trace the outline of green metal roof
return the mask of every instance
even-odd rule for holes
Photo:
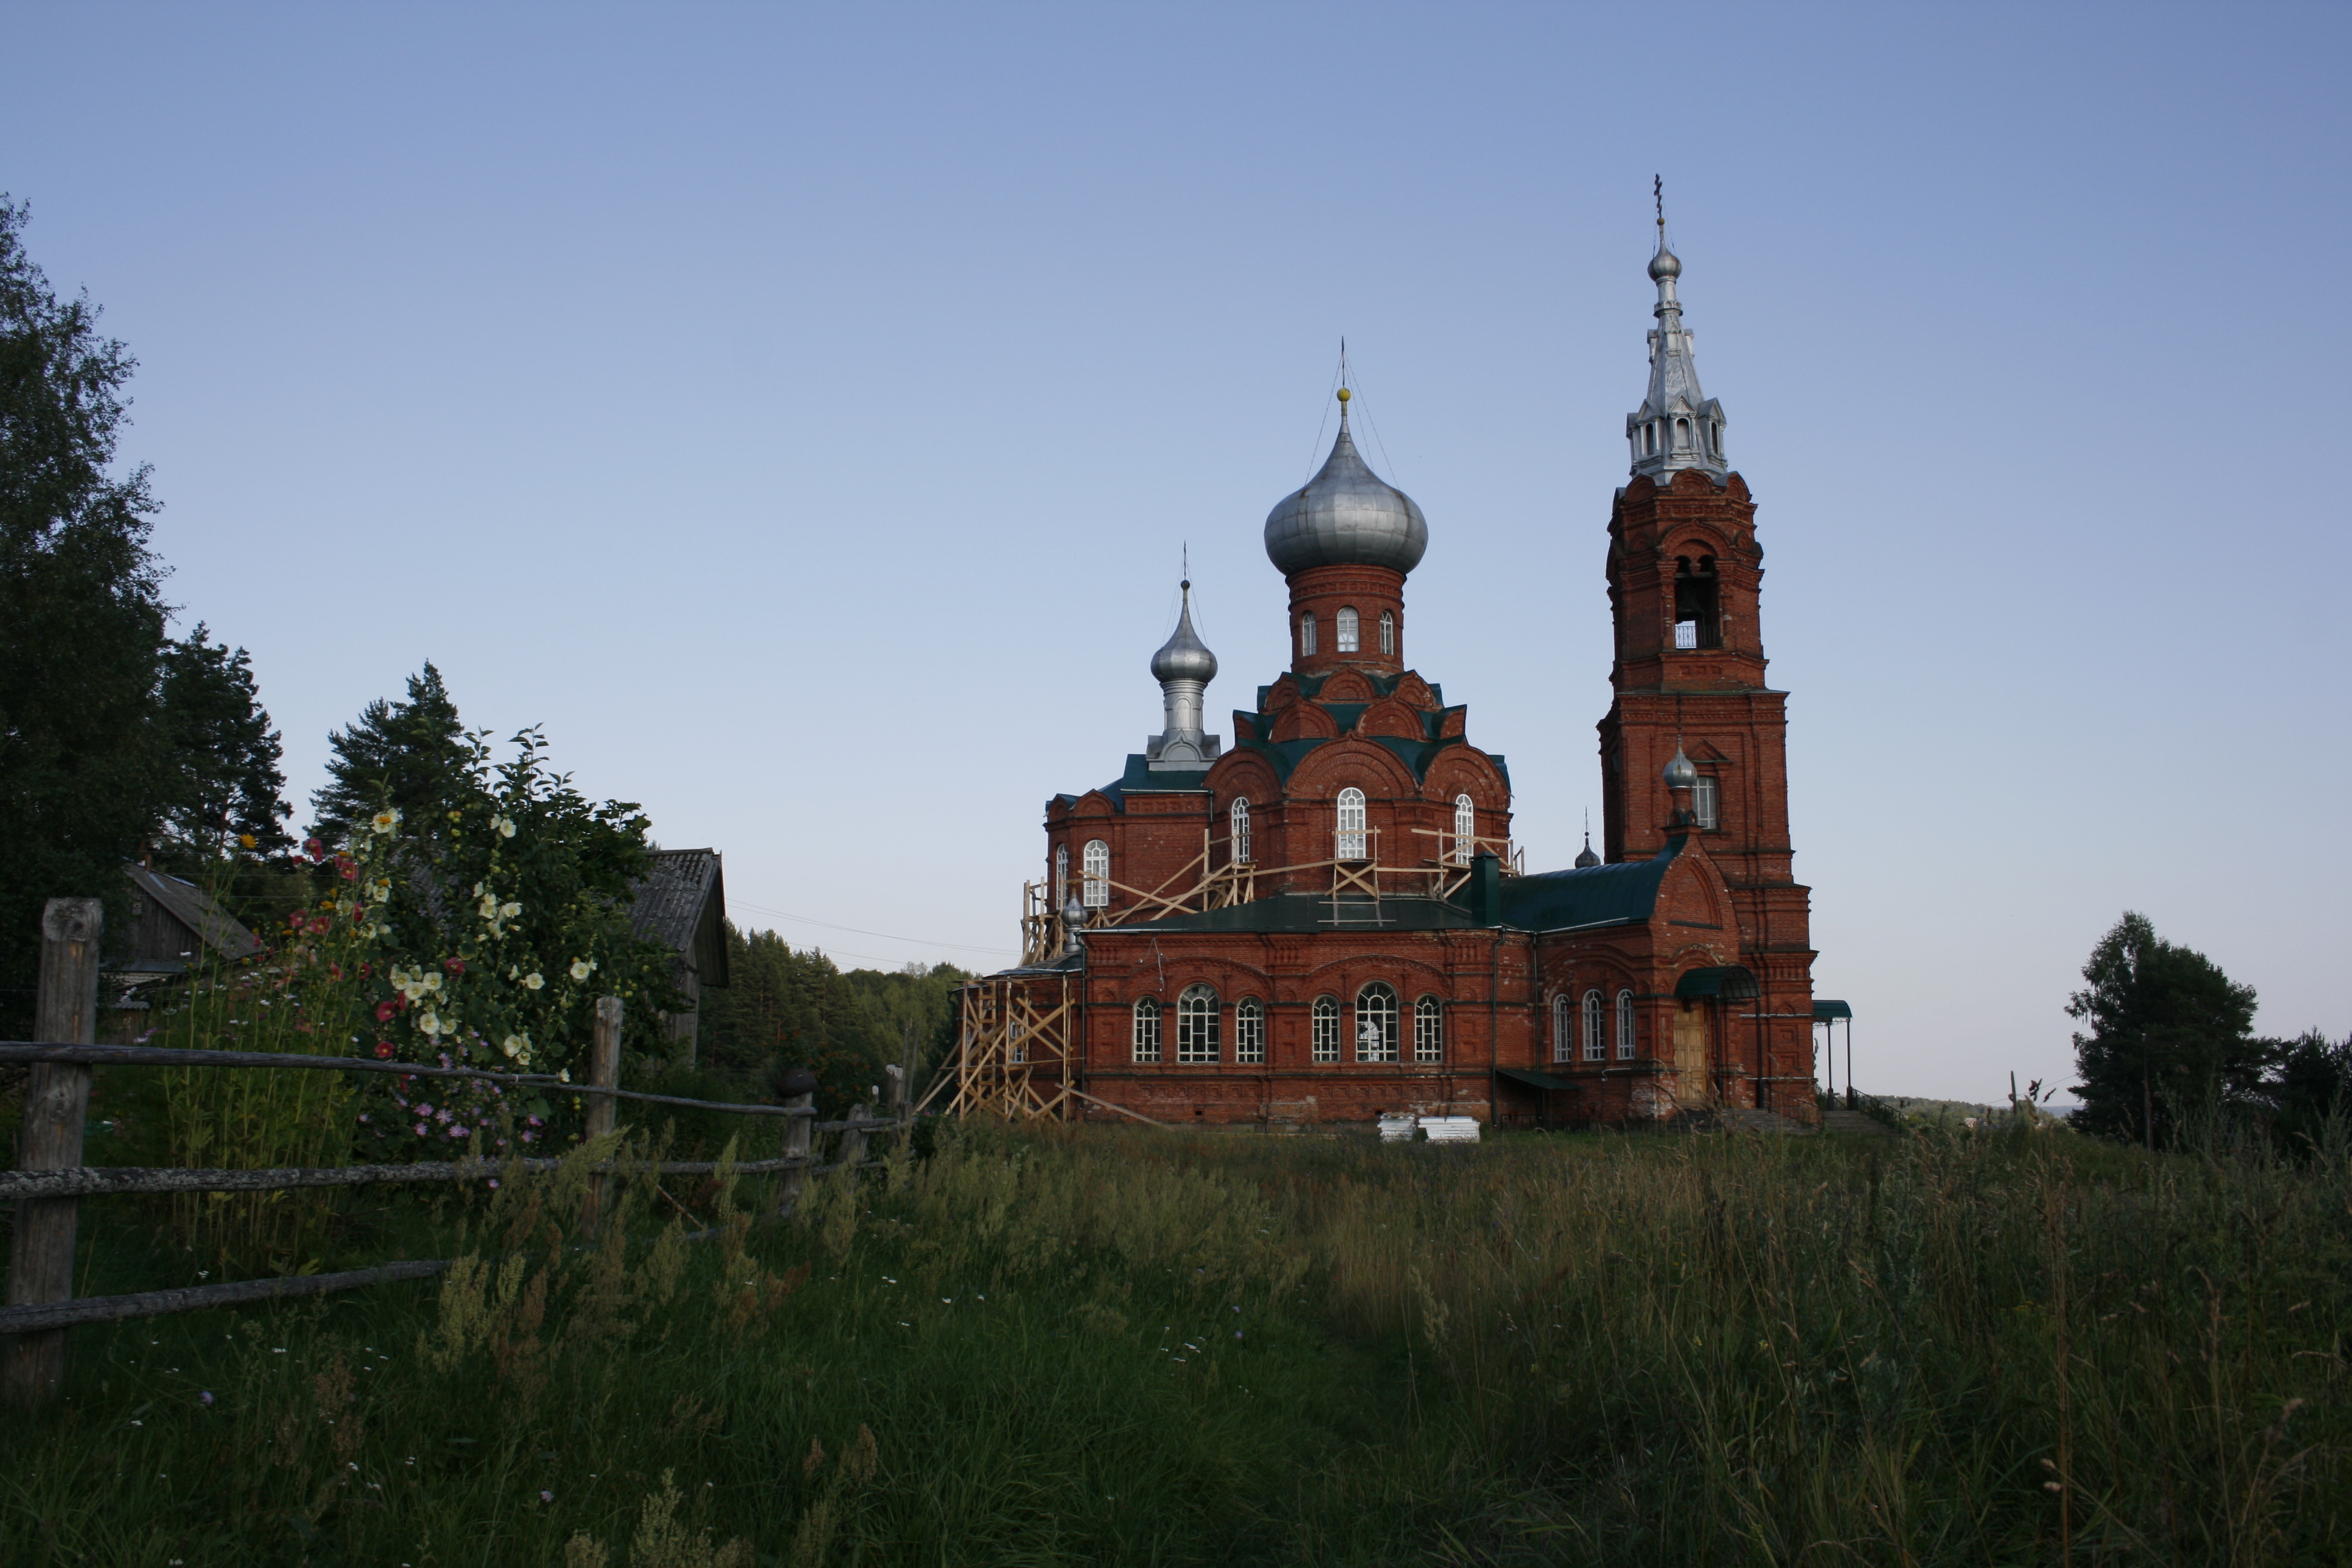
[[[1841,1019],[1851,1020],[1853,1016],[1850,1005],[1843,1000],[1817,999],[1811,1005],[1812,1020],[1817,1023]]]
[[[1580,1087],[1571,1080],[1539,1071],[1529,1069],[1500,1068],[1496,1069],[1496,1076],[1545,1090],[1575,1090]]]
[[[1237,905],[1088,931],[1087,941],[1126,932],[1205,931],[1259,931],[1304,933],[1333,930],[1400,931],[1474,929],[1475,923],[1461,908],[1440,900],[1415,897],[1385,898],[1377,905],[1378,923],[1374,921],[1375,907],[1370,899],[1342,899],[1339,905],[1339,921],[1334,922],[1333,900],[1326,895],[1295,893],[1276,895]]]
[[[1540,931],[1648,921],[1654,912],[1658,890],[1669,865],[1684,846],[1682,837],[1670,838],[1665,850],[1654,858],[1507,879],[1501,883],[1502,920],[1507,924],[1525,931]]]
[[[1736,964],[1691,970],[1677,979],[1675,994],[1681,999],[1717,998],[1726,1001],[1753,999],[1760,994],[1755,974],[1744,966]]]

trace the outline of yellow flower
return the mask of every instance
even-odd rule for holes
[[[240,847],[247,850],[253,850],[257,846],[257,839],[250,834],[239,834],[236,838]]]

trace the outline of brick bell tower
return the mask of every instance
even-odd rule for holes
[[[1767,685],[1760,618],[1761,555],[1749,489],[1724,458],[1725,412],[1701,390],[1676,289],[1682,264],[1667,246],[1661,215],[1657,249],[1647,269],[1658,290],[1647,396],[1626,422],[1633,479],[1617,492],[1608,527],[1607,571],[1614,628],[1613,702],[1598,727],[1603,774],[1605,858],[1612,863],[1653,858],[1674,834],[1693,834],[1727,879],[1738,917],[1739,956],[1763,990],[1725,1045],[1754,1081],[1738,1100],[1812,1116],[1809,889],[1794,881],[1787,801],[1785,693]],[[1675,785],[1687,783],[1688,806],[1677,806]]]

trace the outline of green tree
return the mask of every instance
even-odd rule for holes
[[[919,1095],[931,1072],[952,1053],[958,1023],[955,991],[976,977],[971,973],[950,964],[926,965],[912,962],[894,973],[862,969],[848,972],[845,978],[864,1001],[872,1018],[874,1037],[887,1061],[902,1062],[910,1035],[917,1047],[914,1079],[909,1090]]]
[[[159,805],[158,658],[165,633],[161,565],[148,544],[155,502],[145,466],[115,472],[117,440],[128,416],[125,390],[136,363],[122,343],[98,334],[98,310],[85,297],[61,301],[20,244],[27,209],[0,195],[0,995],[23,998],[33,984],[39,911],[47,898],[73,895],[125,899],[121,867],[154,828]]]
[[[279,856],[293,847],[284,825],[292,809],[282,801],[281,738],[260,702],[247,651],[208,641],[208,628],[201,622],[186,638],[165,645],[161,695],[166,769],[166,795],[160,849],[184,868],[202,870],[241,850],[263,856]]]
[[[2320,1141],[2331,1121],[2352,1116],[2352,1036],[2340,1042],[2331,1042],[2315,1028],[2291,1041],[2270,1041],[2273,1070],[2264,1090],[2273,1115],[2273,1132],[2290,1147],[2306,1147]]]
[[[2073,1123],[2087,1131],[2162,1145],[2173,1142],[2189,1120],[2255,1101],[2270,1056],[2265,1043],[2252,1037],[2255,990],[2233,982],[2205,955],[2160,939],[2146,916],[2129,910],[2097,944],[2082,972],[2087,987],[2072,994],[2065,1010],[2091,1030],[2073,1035],[2081,1081],[2072,1089],[2083,1101]]]
[[[775,1077],[792,1068],[808,1068],[819,1077],[818,1106],[826,1115],[841,1114],[883,1083],[882,1063],[898,1058],[895,1044],[885,1040],[858,989],[818,950],[796,952],[774,931],[744,932],[730,921],[728,925],[730,986],[702,993],[699,1056],[707,1068],[763,1091],[772,1091]]]
[[[387,804],[400,810],[413,835],[434,837],[448,810],[474,791],[475,754],[456,707],[436,668],[428,659],[418,675],[408,677],[405,700],[396,703],[379,699],[370,702],[352,724],[330,735],[329,783],[313,794],[311,833],[330,847],[350,843],[353,827]]]

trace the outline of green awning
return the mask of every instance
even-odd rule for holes
[[[1742,964],[1696,969],[1684,973],[1675,984],[1675,994],[1679,999],[1714,998],[1725,1001],[1750,1000],[1759,996],[1760,989],[1753,973]]]
[[[1812,1004],[1812,1018],[1815,1023],[1822,1023],[1841,1019],[1850,1021],[1853,1016],[1850,1005],[1843,1000],[1815,1000]]]
[[[1544,1090],[1575,1090],[1579,1086],[1571,1080],[1536,1070],[1511,1068],[1496,1068],[1497,1076]]]

